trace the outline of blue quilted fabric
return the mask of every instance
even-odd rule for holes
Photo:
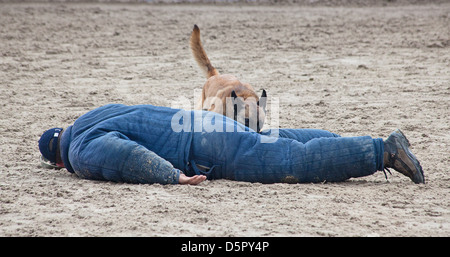
[[[237,122],[219,114],[202,111],[189,111],[149,105],[128,106],[117,104],[111,104],[95,109],[78,118],[73,125],[64,130],[61,141],[61,152],[64,163],[68,171],[74,172],[81,178],[133,183],[150,183],[173,184],[178,183],[180,170],[188,175],[203,174],[210,179],[228,179],[253,182],[270,183],[288,182],[293,183],[331,181],[342,181],[350,178],[369,175],[383,168],[383,141],[366,136],[362,137],[342,137],[324,130],[304,129],[289,129],[269,130],[257,133]]]

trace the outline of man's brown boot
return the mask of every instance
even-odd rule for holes
[[[413,182],[418,183],[425,183],[423,171],[420,163],[413,153],[409,150],[410,144],[405,135],[397,128],[384,142],[384,166],[390,173],[389,168],[392,168],[397,171],[410,178]]]

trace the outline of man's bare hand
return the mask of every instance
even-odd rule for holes
[[[186,176],[185,174],[181,173],[179,177],[179,184],[186,185],[186,184],[193,185],[197,185],[205,180],[206,180],[206,176],[202,175],[197,175],[190,177]]]

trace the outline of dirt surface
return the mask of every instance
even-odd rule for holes
[[[52,3],[0,3],[0,236],[450,236],[450,67],[450,4],[407,5],[360,7],[288,6],[104,4]],[[258,90],[267,89],[269,101],[279,100],[279,126],[285,128],[321,128],[346,136],[368,135],[385,138],[396,128],[401,128],[412,144],[412,149],[423,165],[427,184],[417,185],[396,171],[386,180],[383,173],[339,183],[307,184],[276,184],[268,185],[221,180],[205,182],[198,186],[135,185],[83,180],[63,170],[50,170],[39,167],[37,141],[44,130],[57,126],[67,127],[85,112],[108,103],[171,105],[182,95],[192,100],[195,89],[200,89],[206,80],[192,57],[187,43],[194,23],[201,28],[205,47],[213,64],[223,73],[232,73]]]

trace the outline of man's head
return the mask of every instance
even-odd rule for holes
[[[39,141],[39,149],[41,153],[44,160],[48,160],[51,164],[56,165],[60,159],[56,155],[59,154],[58,145],[58,139],[63,130],[63,128],[53,128],[44,132],[41,137]]]

